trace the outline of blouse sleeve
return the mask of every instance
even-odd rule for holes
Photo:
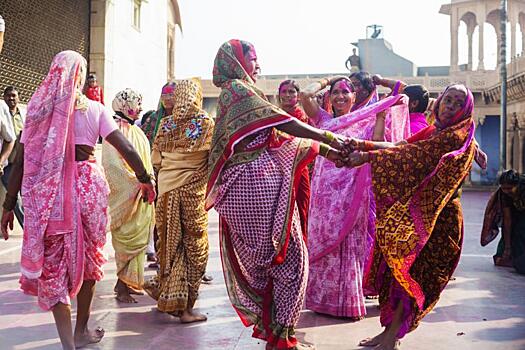
[[[105,138],[114,131],[118,129],[118,126],[108,110],[101,105],[101,112],[99,122],[99,132],[101,137]]]

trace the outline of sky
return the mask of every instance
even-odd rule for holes
[[[210,78],[214,58],[221,44],[232,38],[250,41],[254,44],[263,75],[280,74],[336,73],[346,71],[344,64],[348,56],[352,54],[352,42],[366,38],[366,25],[377,24],[384,26],[384,37],[393,46],[394,52],[412,61],[418,66],[450,65],[450,16],[438,13],[445,0],[320,0],[179,0],[183,31],[176,34],[176,78],[199,76],[205,79]],[[493,28],[488,23],[485,27],[485,68],[490,69],[496,65],[496,36]],[[462,24],[459,31],[459,64],[466,63],[467,59],[466,25]],[[474,35],[474,68],[477,64],[477,29]]]

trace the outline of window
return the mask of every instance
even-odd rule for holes
[[[133,18],[132,25],[135,29],[140,30],[141,14],[141,4],[142,0],[132,0],[133,2]]]

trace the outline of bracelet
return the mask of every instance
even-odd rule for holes
[[[146,183],[146,184],[151,182],[151,175],[149,174],[145,171],[143,174],[139,175],[137,175],[137,178],[140,183]]]
[[[370,151],[375,149],[375,146],[373,142],[365,140],[365,141],[362,142],[361,150],[364,151]]]
[[[334,134],[332,132],[328,131],[324,131],[324,132],[323,136],[324,135],[329,144],[336,140],[336,138]]]
[[[17,196],[11,196],[8,192],[5,196],[5,199],[3,205],[3,209],[7,211],[11,211],[14,210],[15,207],[17,202]]]
[[[327,145],[323,143],[320,143],[319,154],[324,157],[326,158],[327,157],[330,150],[330,147]]]

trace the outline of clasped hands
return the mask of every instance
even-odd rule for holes
[[[335,139],[329,144],[333,149],[328,152],[326,158],[333,162],[338,168],[347,167],[357,167],[362,165],[366,162],[362,152],[360,152],[364,150],[364,141],[353,138],[349,138],[341,135],[335,134]]]

